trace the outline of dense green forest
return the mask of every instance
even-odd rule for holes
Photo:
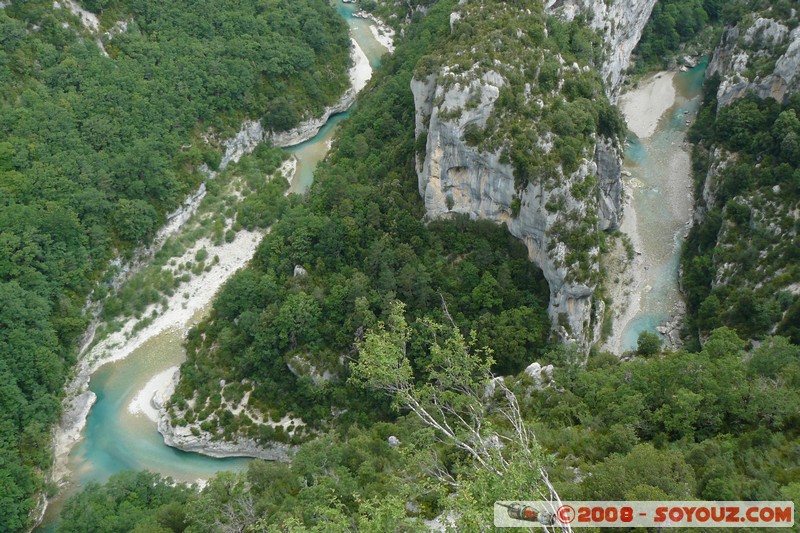
[[[454,511],[458,530],[475,530],[492,521],[492,503],[499,498],[535,499],[538,481],[529,465],[544,465],[561,498],[588,500],[618,499],[791,500],[800,504],[799,415],[795,406],[800,399],[800,348],[781,337],[768,338],[759,348],[748,351],[733,331],[723,328],[714,331],[700,352],[655,353],[622,363],[614,354],[595,354],[583,369],[561,347],[549,356],[559,362],[552,382],[538,385],[524,374],[504,382],[520,403],[520,415],[537,440],[522,446],[501,410],[506,393],[485,393],[490,377],[482,355],[455,328],[424,321],[407,324],[395,313],[384,330],[381,324],[367,333],[359,355],[370,363],[359,375],[363,384],[400,383],[412,373],[409,362],[400,349],[418,342],[425,331],[437,331],[428,367],[436,379],[396,389],[395,406],[408,407],[410,397],[431,413],[441,404],[464,408],[480,404],[485,411],[481,432],[503,435],[505,445],[500,453],[508,463],[502,476],[494,472],[500,458],[482,464],[458,445],[464,433],[448,439],[413,414],[404,414],[391,423],[344,426],[300,447],[291,464],[254,461],[246,474],[219,474],[203,491],[187,493],[185,487],[168,488],[145,474],[121,474],[105,486],[93,485],[67,503],[62,526],[64,531],[87,531],[85,524],[110,524],[104,531],[165,531],[210,532],[229,528],[241,531],[338,531],[355,530],[408,531],[427,530],[423,521]],[[458,360],[459,368],[437,366]],[[174,491],[175,498],[163,497],[164,490]]]
[[[115,254],[129,255],[136,245],[145,243],[187,193],[196,189],[203,177],[197,168],[204,163],[215,169],[221,157],[215,140],[234,132],[243,117],[265,117],[267,126],[282,129],[336,101],[346,86],[350,44],[345,24],[324,0],[280,1],[220,1],[210,5],[188,1],[166,2],[146,1],[86,2],[87,9],[102,9],[100,37],[90,36],[70,11],[49,1],[12,2],[0,9],[0,311],[0,522],[5,530],[22,530],[29,522],[35,493],[43,489],[43,473],[50,464],[49,429],[59,415],[63,382],[75,358],[75,341],[88,324],[80,309]],[[127,22],[127,29],[118,29],[117,20]]]
[[[491,524],[495,499],[538,499],[554,488],[564,500],[791,500],[800,507],[800,298],[781,288],[798,277],[796,199],[800,190],[800,99],[795,95],[784,105],[750,96],[717,111],[717,80],[707,82],[702,110],[692,131],[697,197],[701,197],[713,150],[735,154],[714,183],[716,201],[689,235],[682,260],[689,343],[686,350],[664,351],[656,334],[642,334],[637,351],[624,358],[595,350],[587,355],[549,339],[548,287],[523,246],[501,226],[456,218],[424,224],[414,163],[421,146],[414,139],[414,102],[408,86],[413,77],[456,53],[445,45],[456,0],[364,5],[378,12],[410,17],[394,55],[385,59],[349,119],[342,124],[328,158],[318,167],[312,191],[303,202],[284,199],[276,188],[238,213],[257,226],[280,216],[249,266],[232,277],[215,301],[210,317],[189,333],[181,383],[170,403],[175,425],[199,423],[203,429],[231,439],[239,435],[298,444],[291,463],[252,462],[246,474],[219,473],[205,488],[191,487],[146,472],[117,474],[106,485],[91,483],[65,505],[60,531],[204,532],[231,531],[429,531],[432,519],[469,532]],[[709,25],[733,22],[766,2],[660,0],[639,47],[639,66],[662,66]],[[563,88],[568,93],[560,104],[536,117],[564,130],[557,158],[581,153],[597,133],[618,134],[618,115],[598,93],[595,77],[579,75]],[[9,340],[50,339],[53,351],[68,345],[70,338],[52,324],[53,299],[17,282],[7,298],[30,331]],[[531,30],[571,59],[594,62],[595,38],[580,25],[544,18]],[[289,413],[308,424],[291,436],[219,408],[222,400],[240,400],[247,387],[251,406],[276,420]],[[508,116],[502,126],[518,170],[553,163],[524,159],[533,140]],[[190,169],[219,157],[206,148],[175,165],[176,199],[199,179]],[[105,258],[137,241],[117,234],[112,218],[105,223]],[[264,147],[242,164],[274,169],[278,154]],[[25,496],[38,487],[32,483],[11,499],[18,525],[24,523]],[[197,115],[187,135],[213,125],[220,130],[236,123]],[[536,82],[555,83],[546,60],[536,72],[520,72],[514,84],[534,75]],[[167,206],[150,200],[146,187],[136,200],[152,209],[154,228]],[[522,371],[532,360],[555,365],[552,377]],[[28,400],[24,389],[12,396],[0,387],[0,395],[12,410]],[[474,144],[498,142],[495,130],[474,131]],[[38,459],[24,456],[15,463],[30,468],[47,460],[44,446]],[[719,284],[713,265],[739,265]],[[120,6],[100,2],[109,20],[119,20]],[[320,103],[308,94],[294,97],[307,110]],[[269,97],[258,112],[271,117]],[[76,236],[88,239],[78,217]],[[96,279],[98,270],[87,267],[86,280]],[[4,424],[12,437],[20,426]],[[221,116],[240,116],[235,106]],[[42,421],[39,439],[52,418]],[[59,367],[54,392],[63,379]]]
[[[509,374],[521,370],[548,347],[549,321],[546,312],[548,289],[540,271],[528,259],[526,248],[502,227],[461,218],[424,225],[424,212],[416,188],[413,99],[408,87],[417,61],[446,35],[450,4],[442,3],[432,11],[381,69],[380,82],[365,94],[357,110],[340,131],[329,160],[318,168],[308,201],[288,211],[263,240],[250,267],[236,274],[217,297],[211,317],[189,334],[188,360],[182,367],[182,379],[173,402],[178,423],[199,422],[230,437],[238,431],[268,440],[279,438],[268,426],[251,426],[247,416],[229,417],[213,408],[219,405],[218,381],[239,382],[246,378],[254,383],[250,404],[278,421],[287,412],[300,417],[312,428],[320,428],[331,418],[331,405],[342,412],[342,424],[388,416],[386,402],[349,385],[341,357],[351,358],[354,341],[387,312],[395,298],[404,300],[413,316],[440,316],[443,301],[465,329],[475,327],[483,332],[483,343],[503,345],[495,370]],[[185,413],[186,401],[196,394],[199,404],[213,407]],[[421,368],[425,357],[423,346],[413,349],[414,359]],[[309,274],[295,278],[294,265],[301,265]],[[317,377],[326,373],[333,376],[323,382]],[[312,365],[317,379],[306,369]]]
[[[792,214],[800,196],[800,95],[794,94],[784,106],[770,98],[762,99],[751,96],[739,100],[717,111],[716,93],[720,81],[710,80],[707,86],[703,109],[690,134],[697,143],[694,155],[697,194],[700,198],[707,179],[714,192],[702,222],[691,230],[683,258],[683,282],[690,313],[687,329],[694,335],[703,335],[722,324],[734,328],[744,338],[760,339],[774,331],[787,336],[795,343],[800,343],[800,298],[786,287],[800,278],[800,241],[798,237],[798,222]],[[721,167],[712,177],[707,175],[712,162]],[[714,150],[721,150],[721,155],[713,156]],[[728,163],[720,166],[720,157]]]

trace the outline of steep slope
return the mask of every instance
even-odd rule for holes
[[[782,104],[787,102],[790,95],[800,90],[800,28],[789,29],[785,21],[769,18],[769,14],[763,17],[756,13],[750,25],[745,22],[726,28],[720,44],[715,50],[707,72],[708,77],[720,75],[720,83],[717,93],[718,107],[722,107],[751,92],[760,98],[772,98]]]
[[[698,207],[683,261],[683,282],[691,312],[688,333],[704,338],[708,331],[722,324],[734,327],[742,337],[756,339],[778,332],[800,342],[800,270],[798,266],[800,203],[800,99],[797,95],[800,88],[800,34],[796,12],[769,9],[742,17],[737,24],[727,28],[709,66],[709,86],[701,117],[692,133],[694,140],[700,143],[695,159]]]
[[[603,0],[547,0],[545,4],[547,11],[570,21],[584,13],[590,19],[590,27],[603,35],[605,53],[602,63],[602,78],[605,85],[607,94],[612,101],[616,99],[624,79],[624,73],[628,66],[632,53],[640,39],[655,4],[658,0],[618,0],[611,2]]]
[[[423,60],[411,85],[416,107],[416,138],[421,154],[417,161],[419,188],[429,219],[462,214],[507,225],[510,232],[526,244],[531,260],[541,267],[550,286],[549,316],[558,335],[587,347],[597,340],[604,304],[593,297],[599,278],[600,231],[617,229],[621,215],[620,149],[619,138],[625,128],[609,101],[619,89],[623,72],[655,2],[615,2],[609,7],[603,2],[548,2],[546,13],[537,2],[508,3],[483,1],[462,1],[450,17],[451,33],[447,48]]]

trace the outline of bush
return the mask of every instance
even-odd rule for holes
[[[660,352],[663,344],[661,339],[656,333],[644,331],[639,334],[636,353],[643,356],[650,356]]]

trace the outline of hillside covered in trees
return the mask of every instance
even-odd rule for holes
[[[446,54],[459,55],[448,43],[456,0],[362,3],[404,31],[393,56],[386,57],[338,135],[305,200],[281,200],[281,214],[249,266],[233,276],[215,300],[210,316],[189,333],[180,384],[167,406],[175,426],[193,425],[221,438],[246,437],[296,446],[291,463],[253,461],[245,474],[220,473],[202,490],[145,472],[119,474],[103,485],[92,483],[64,505],[62,531],[425,531],[443,525],[470,532],[491,524],[495,500],[559,497],[578,500],[791,500],[800,507],[800,357],[797,255],[798,148],[800,101],[790,94],[781,102],[748,94],[725,106],[718,105],[720,79],[708,79],[702,110],[692,132],[699,215],[683,249],[682,282],[688,306],[685,349],[664,351],[656,334],[641,336],[638,349],[623,356],[558,343],[550,334],[547,284],[525,248],[501,226],[457,216],[429,223],[419,196],[415,161],[425,147],[416,139],[411,79]],[[147,240],[174,206],[203,179],[197,167],[219,164],[215,143],[252,115],[281,130],[333,101],[345,86],[348,42],[342,23],[322,0],[235,2],[207,6],[142,2],[87,2],[106,30],[129,18],[126,32],[101,38],[107,58],[66,10],[32,2],[0,9],[0,78],[5,86],[0,137],[0,239],[7,253],[0,254],[0,523],[23,530],[48,461],[47,429],[57,417],[61,385],[74,359],[74,341],[86,325],[79,309],[111,258]],[[798,21],[783,1],[658,0],[636,53],[638,70],[669,66],[687,49],[715,47],[723,30],[773,15],[793,31]],[[546,114],[560,134],[554,159],[583,153],[600,130],[621,128],[591,71],[581,71],[565,88],[560,115]],[[596,37],[578,19],[567,24],[533,8],[538,38],[572,60],[599,61]],[[520,159],[536,144],[514,112],[536,114],[507,92],[501,102],[508,131],[474,130],[473,144],[490,146],[500,134],[511,136]],[[277,421],[288,414],[304,422],[287,432],[223,408],[248,394],[248,407]],[[559,101],[558,67],[552,59],[543,71],[521,72],[517,84],[545,82]],[[755,83],[775,67],[774,57],[755,53],[744,77]],[[480,27],[460,27],[458,39],[481,39]],[[605,233],[592,230],[592,245],[604,252]],[[279,157],[265,148],[248,164]],[[769,53],[785,53],[785,42]]]
[[[284,117],[272,127],[283,129],[335,102],[347,86],[350,43],[344,23],[324,0],[216,2],[211,6],[202,2],[113,1],[84,3],[84,7],[99,14],[100,28],[93,33],[61,2],[35,1],[4,3],[0,13],[0,284],[0,522],[8,532],[26,528],[50,460],[50,427],[59,416],[63,382],[75,360],[75,343],[89,322],[82,309],[91,291],[115,272],[108,269],[110,260],[148,241],[187,194],[195,190],[205,177],[198,169],[203,163],[215,169],[220,160],[218,142],[237,130],[243,117]],[[103,297],[102,287],[93,297]]]
[[[411,413],[384,423],[344,426],[300,447],[290,464],[254,461],[246,474],[219,474],[200,493],[144,474],[115,476],[106,486],[93,484],[65,506],[62,531],[85,531],[88,523],[104,531],[167,531],[206,532],[233,530],[256,532],[299,531],[427,531],[435,518],[460,530],[477,530],[491,522],[496,499],[537,499],[543,489],[536,467],[546,468],[551,483],[563,499],[584,500],[692,500],[800,500],[799,441],[797,403],[800,399],[800,348],[779,337],[767,339],[760,348],[749,351],[730,329],[715,330],[701,352],[657,353],[624,363],[612,354],[595,354],[584,369],[577,366],[569,351],[557,350],[549,355],[557,364],[551,381],[538,382],[524,373],[488,388],[490,375],[482,352],[471,347],[453,326],[426,322],[406,323],[395,313],[385,326],[368,331],[360,356],[370,364],[355,373],[365,385],[402,385],[404,366],[392,347],[409,347],[434,330],[439,335],[427,367],[434,379],[399,388],[393,398],[397,406],[435,413],[438,406],[456,407],[454,414],[437,418],[459,430],[450,438]],[[518,399],[520,418],[536,441],[519,439],[507,414],[506,389]],[[483,456],[483,463],[458,443],[490,442],[491,435],[501,435],[505,446]],[[482,423],[476,435],[460,424],[457,414]],[[459,372],[448,365],[457,359]]]
[[[695,221],[682,257],[683,287],[690,313],[685,325],[686,336],[693,342],[702,342],[711,330],[723,325],[733,328],[743,338],[759,341],[770,335],[784,335],[796,344],[800,342],[800,245],[798,211],[800,188],[800,96],[795,77],[799,60],[798,13],[785,2],[744,2],[736,4],[737,18],[730,20],[720,43],[715,50],[700,115],[690,131],[690,138],[695,144],[693,160],[697,209]],[[736,55],[735,64],[726,59]]]

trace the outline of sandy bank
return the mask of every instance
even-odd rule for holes
[[[173,366],[153,376],[141,390],[136,395],[128,406],[128,411],[133,414],[142,414],[152,421],[158,423],[161,408],[173,393],[175,389],[175,381],[172,379],[179,370],[179,366]]]
[[[363,89],[371,78],[373,72],[367,56],[356,40],[351,38],[352,46],[353,46],[351,56],[354,63],[349,72],[350,81],[353,92],[357,94]]]
[[[674,105],[676,100],[676,90],[674,86],[674,80],[675,72],[660,72],[642,80],[637,88],[620,96],[618,103],[620,109],[625,117],[629,130],[641,139],[651,137],[656,130],[659,121],[666,111]]]
[[[684,144],[682,131],[672,130],[665,124],[659,129],[659,124],[666,113],[676,105],[678,98],[673,84],[675,73],[662,72],[654,75],[642,82],[639,87],[620,97],[619,104],[630,130],[639,137],[647,154],[645,168],[626,160],[623,182],[624,188],[624,219],[619,229],[629,237],[635,251],[632,259],[611,261],[614,267],[608,283],[609,292],[613,301],[614,317],[612,332],[603,348],[618,354],[623,352],[627,327],[641,315],[653,314],[654,310],[669,307],[666,311],[674,316],[680,312],[682,302],[678,289],[674,288],[663,294],[664,301],[659,300],[669,281],[668,266],[680,249],[680,243],[688,228],[686,224],[690,219],[693,201],[691,191],[691,164],[688,145]],[[659,203],[658,213],[636,211],[654,201]],[[680,341],[672,326],[670,331],[663,332],[673,346]],[[647,298],[650,291],[660,287],[660,291]],[[681,97],[681,106],[687,102]]]

